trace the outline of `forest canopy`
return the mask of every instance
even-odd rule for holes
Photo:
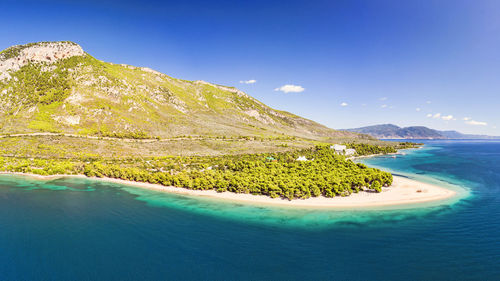
[[[391,185],[393,180],[391,174],[353,161],[337,153],[328,145],[319,145],[312,148],[288,152],[213,156],[197,156],[187,157],[173,156],[144,159],[131,158],[59,159],[0,158],[0,170],[44,175],[65,174],[83,174],[90,177],[105,177],[198,190],[215,190],[221,193],[225,191],[269,196],[274,198],[295,199],[303,199],[320,196],[330,197],[345,196],[362,191],[381,192],[382,187]],[[394,153],[399,148],[408,148],[416,144],[403,143],[395,147],[350,143],[347,147],[356,149],[359,155]]]

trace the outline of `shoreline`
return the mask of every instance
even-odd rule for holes
[[[381,193],[370,192],[362,191],[358,193],[354,193],[349,196],[329,198],[325,197],[313,197],[306,199],[295,199],[291,201],[279,198],[273,198],[263,195],[257,195],[227,192],[220,193],[213,190],[192,190],[180,187],[166,186],[155,184],[111,178],[106,178],[88,177],[84,175],[55,175],[45,176],[33,174],[6,172],[0,172],[0,174],[25,176],[43,180],[49,180],[67,177],[89,179],[120,184],[157,191],[181,195],[194,196],[221,200],[221,201],[263,205],[268,205],[288,207],[327,208],[356,208],[373,207],[407,205],[418,203],[423,203],[448,199],[456,195],[455,191],[443,187],[414,180],[399,176],[393,176],[394,180],[392,186],[388,187],[383,187]]]
[[[381,153],[368,155],[354,156],[350,157],[346,157],[346,160],[356,160],[365,158],[369,158],[381,156],[398,155],[402,155],[402,153],[396,152],[394,153]]]
[[[422,147],[407,148],[398,150],[397,152],[389,153],[382,153],[367,155],[356,156],[348,157],[345,159],[350,160],[355,161],[355,160],[367,158],[372,158],[382,156],[394,156],[403,155],[407,154],[403,151],[409,150],[413,150],[420,149],[424,146],[420,146]]]

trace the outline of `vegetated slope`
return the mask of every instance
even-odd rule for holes
[[[10,47],[0,53],[0,134],[42,132],[59,132],[83,135],[127,137],[138,138],[154,137],[165,138],[185,135],[226,137],[249,136],[272,137],[292,136],[317,140],[332,138],[371,138],[354,133],[333,130],[310,120],[285,112],[273,109],[235,88],[217,85],[202,81],[189,81],[173,78],[148,68],[103,62],[85,53],[79,45],[71,42],[42,42]]]

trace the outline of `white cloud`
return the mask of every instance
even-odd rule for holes
[[[466,124],[477,126],[486,126],[488,125],[487,122],[476,121],[474,120],[470,117],[465,117],[461,120],[465,121]]]
[[[426,101],[427,104],[431,104],[431,101]]]
[[[257,82],[256,80],[252,79],[250,80],[244,80],[240,81],[240,83],[245,84],[253,84]]]
[[[421,111],[421,108],[416,108],[416,111],[419,112]]]
[[[362,104],[363,107],[368,105],[365,103]]]
[[[465,122],[467,124],[477,126],[486,126],[489,125],[485,122],[482,122],[473,120],[469,120]]]
[[[441,113],[437,113],[435,114],[429,114],[425,115],[429,118],[440,119],[447,121],[454,120],[456,120],[453,115],[441,115]]]
[[[305,90],[302,86],[287,84],[275,89],[275,91],[280,91],[286,93],[297,93],[302,92]]]
[[[385,104],[384,104],[380,107],[385,108],[388,106]]]
[[[382,101],[384,101],[388,99],[387,97],[383,97],[379,99]]]
[[[341,105],[343,107],[347,106],[349,105],[345,102],[342,102]]]

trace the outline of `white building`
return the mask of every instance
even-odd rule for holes
[[[304,156],[300,156],[295,160],[298,161],[308,161],[306,157]]]
[[[336,150],[334,151],[338,154],[339,154],[348,156],[353,155],[357,153],[355,149],[347,149],[346,145],[343,145],[335,144],[331,146],[330,145],[330,149]]]
[[[344,153],[347,157],[348,156],[355,155],[357,153],[355,149],[346,149]]]
[[[330,145],[330,149],[334,149],[336,151],[342,151],[346,149],[346,146],[344,145],[335,144],[331,146]]]
[[[336,150],[334,151],[339,154],[343,154],[346,149],[346,146],[344,145],[335,144],[331,146],[330,145],[330,149]]]

